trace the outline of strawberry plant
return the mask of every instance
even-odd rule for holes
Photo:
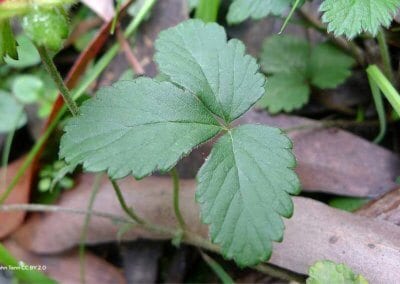
[[[284,239],[284,218],[291,218],[294,208],[292,197],[300,193],[300,182],[295,172],[296,162],[291,141],[284,130],[259,124],[241,124],[237,122],[254,106],[265,108],[272,114],[295,111],[307,104],[312,96],[323,90],[337,88],[350,78],[355,69],[366,71],[376,112],[381,132],[375,141],[380,141],[385,135],[386,119],[397,120],[396,112],[400,114],[400,96],[395,88],[400,83],[394,71],[387,40],[393,31],[387,30],[400,6],[400,0],[359,0],[345,1],[323,0],[319,6],[320,17],[315,17],[304,8],[312,1],[294,0],[210,0],[189,1],[194,18],[160,32],[154,44],[155,52],[154,60],[160,73],[154,78],[142,76],[145,72],[131,48],[129,40],[144,19],[153,19],[150,11],[156,0],[141,0],[131,5],[117,0],[115,17],[101,28],[88,21],[88,33],[73,42],[69,36],[72,26],[68,14],[68,4],[77,2],[70,0],[27,0],[0,2],[0,62],[7,64],[0,72],[8,77],[0,83],[0,133],[9,133],[3,155],[3,165],[7,164],[14,132],[29,121],[23,106],[38,103],[40,117],[46,117],[52,111],[47,129],[37,142],[10,183],[0,197],[0,208],[31,163],[36,169],[41,151],[53,130],[58,126],[63,129],[59,150],[62,161],[52,164],[43,161],[35,175],[38,190],[49,194],[40,201],[52,203],[62,190],[77,184],[68,174],[74,171],[106,172],[121,206],[131,220],[108,214],[103,215],[123,224],[118,237],[137,227],[168,237],[177,247],[182,241],[221,254],[241,267],[256,266],[270,259],[274,244]],[[170,174],[172,183],[172,207],[178,225],[153,224],[136,212],[124,198],[117,181],[130,175],[139,180],[156,173]],[[296,11],[295,23],[303,26],[309,37],[305,39],[286,35],[275,35],[265,39],[258,62],[248,54],[244,42],[230,38],[224,28],[215,22],[222,17],[225,7],[228,25],[239,24],[246,20],[257,20],[270,15],[281,17],[287,15],[282,31]],[[180,210],[180,182],[176,165],[195,149],[206,143],[213,147],[196,175],[197,187],[193,197],[199,206],[202,222],[208,225],[211,242],[194,233]],[[324,260],[311,267],[307,283],[324,283],[331,280],[335,283],[365,283],[366,279],[354,273],[346,266]],[[82,103],[76,101],[94,82],[121,49],[132,67],[113,85],[96,89],[96,95]],[[73,69],[78,75],[69,73],[66,85],[52,57],[63,48],[65,43],[83,53]],[[87,57],[90,52],[98,53],[108,34],[115,34],[118,42],[106,49],[104,53],[87,72],[78,85],[74,85],[95,55]],[[201,252],[201,256],[222,281],[229,283],[234,281],[213,258]],[[331,198],[332,207],[356,209],[365,199]],[[102,180],[98,174],[89,204],[85,221],[86,231],[94,206],[94,199]],[[127,11],[134,18],[124,31],[118,21]],[[55,85],[67,105],[61,109],[59,100],[54,105]],[[357,122],[362,122],[369,113],[358,104]],[[40,60],[48,72],[49,84],[37,69]],[[382,93],[392,107],[390,115],[386,114]],[[68,109],[72,117],[60,123]],[[286,271],[285,279],[300,279]],[[83,231],[80,243],[84,244],[87,233]],[[146,49],[153,44],[145,37]],[[269,268],[274,272],[280,277],[279,268]],[[54,154],[50,153],[48,159],[55,162]],[[12,27],[17,22],[21,29]],[[10,21],[15,16],[20,21]]]
[[[66,126],[61,142],[60,154],[68,163],[77,164],[82,163],[85,170],[96,172],[105,170],[113,181],[131,174],[139,180],[155,171],[169,172],[180,159],[194,148],[216,136],[221,135],[197,176],[198,184],[196,198],[201,207],[203,221],[209,225],[212,241],[221,245],[222,251],[227,258],[232,258],[241,266],[255,265],[270,258],[272,250],[272,241],[282,241],[284,227],[281,217],[291,217],[293,205],[289,195],[299,193],[299,182],[294,172],[295,160],[291,150],[291,141],[278,129],[257,125],[230,126],[233,121],[243,114],[264,95],[264,77],[259,71],[255,59],[245,54],[244,44],[237,40],[227,41],[224,29],[216,24],[205,24],[197,20],[190,20],[161,33],[156,43],[157,52],[155,57],[161,73],[169,77],[169,82],[158,82],[149,78],[141,78],[131,81],[121,81],[98,92],[97,97],[82,104],[79,115],[71,119]]]

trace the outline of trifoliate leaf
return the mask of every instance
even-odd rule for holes
[[[216,135],[221,129],[218,123],[201,102],[193,95],[167,82],[160,83],[147,78],[140,78],[133,81],[121,81],[110,87],[102,89],[94,99],[86,101],[80,109],[80,115],[70,120],[65,127],[66,132],[62,138],[60,154],[68,163],[75,164],[82,163],[87,171],[96,172],[107,170],[110,177],[115,179],[124,177],[131,173],[137,178],[142,178],[157,170],[168,171],[184,155],[188,153],[194,147]]]
[[[268,110],[271,114],[275,114],[281,111],[290,112],[301,107],[308,102],[310,94],[310,88],[304,77],[296,73],[291,74],[281,74],[275,75],[269,78],[265,87],[266,89],[266,94],[257,104],[259,107],[268,108]]]
[[[0,63],[4,62],[4,57],[7,55],[12,58],[17,59],[18,57],[16,45],[16,43],[12,29],[9,20],[0,20]]]
[[[325,0],[320,7],[320,9],[323,13],[322,20],[328,24],[328,31],[333,33],[337,36],[344,35],[350,39],[351,39],[363,32],[368,32],[375,36],[381,26],[388,27],[396,14],[400,6],[400,0]]]
[[[213,242],[220,244],[225,257],[232,258],[241,266],[251,266],[268,259],[272,251],[272,241],[282,241],[284,226],[281,216],[288,217],[292,216],[293,206],[290,195],[299,193],[299,181],[293,170],[296,164],[295,159],[291,151],[292,145],[290,141],[279,129],[256,125],[245,125],[231,130],[222,137],[214,146],[209,157],[198,173],[198,188],[195,196],[201,207],[201,215],[204,222],[211,225],[210,234]]]
[[[4,59],[6,63],[10,66],[14,68],[25,68],[33,66],[39,64],[41,60],[38,52],[36,48],[30,40],[29,38],[24,35],[21,35],[17,37],[17,42],[18,44],[17,48],[18,56],[18,60],[12,58],[8,56]]]
[[[27,123],[27,117],[24,111],[23,106],[16,101],[11,95],[3,91],[0,91],[0,133],[6,133],[12,131],[21,127]]]
[[[263,47],[261,55],[261,65],[264,71],[268,73],[280,73],[291,74],[295,72],[304,75],[307,71],[307,59],[310,55],[310,48],[309,44],[306,40],[290,36],[271,36],[263,43]]]
[[[260,19],[267,16],[271,14],[276,15],[280,15],[287,9],[288,9],[292,1],[293,0],[234,0],[230,7],[228,12],[227,19],[228,23],[232,24],[236,24],[240,23],[249,18],[256,19]]]
[[[361,275],[356,275],[350,268],[343,264],[337,264],[331,261],[326,260],[317,262],[309,268],[309,277],[307,280],[307,284],[324,284],[328,283],[335,284],[368,284],[368,281]]]
[[[310,94],[311,85],[322,89],[336,87],[342,83],[351,75],[351,71],[350,67],[354,64],[354,60],[334,47],[325,43],[319,44],[313,47],[305,40],[288,36],[274,36],[264,41],[261,57],[261,63],[264,71],[273,75],[266,85],[266,92],[259,105],[268,108],[271,113],[276,113],[282,111],[289,112],[302,106],[308,102]]]
[[[351,74],[351,66],[355,63],[352,57],[345,54],[339,50],[335,47],[329,44],[321,44],[313,48],[310,61],[310,69],[311,83],[316,86],[322,89],[329,88],[335,88],[346,80]]]
[[[162,73],[167,75],[173,82],[196,95],[212,112],[228,122],[232,121],[248,110],[264,93],[264,76],[258,72],[259,68],[255,59],[245,53],[245,46],[238,40],[227,41],[226,33],[222,27],[214,23],[206,24],[199,20],[189,20],[175,27],[162,32],[156,42],[157,53],[155,58]]]

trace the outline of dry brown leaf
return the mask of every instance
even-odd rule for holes
[[[356,213],[362,216],[384,220],[394,224],[400,226],[400,188],[398,188],[390,192],[379,198],[368,203],[359,210]]]
[[[349,264],[357,273],[362,274],[373,283],[395,283],[400,277],[400,228],[388,222],[366,218],[331,208],[319,202],[309,199],[298,197],[294,199],[295,209],[293,218],[286,221],[286,230],[283,243],[275,245],[271,263],[299,273],[307,273],[308,267],[318,260],[329,259],[336,262]],[[23,227],[14,235],[21,245],[36,252],[47,253],[57,253],[73,247],[78,243],[83,222],[83,216],[59,213],[37,214]],[[130,178],[122,180],[120,184],[128,204],[133,206],[139,215],[152,222],[166,226],[176,226],[172,205],[172,188],[170,178],[149,177],[141,181],[135,181]],[[204,237],[208,236],[207,227],[200,223],[198,205],[194,202],[195,180],[186,180],[182,182],[181,199],[181,208],[186,221],[191,231]],[[76,190],[65,193],[60,201],[60,205],[64,207],[81,209],[85,210],[92,186],[93,176],[85,175],[80,178]],[[93,244],[116,240],[118,225],[109,220],[93,217],[89,226],[88,243]],[[121,216],[124,215],[114,195],[113,189],[108,181],[104,181],[96,199],[93,210],[106,212]],[[134,240],[138,238],[164,239],[165,236],[149,232],[137,227],[124,235],[123,240]],[[47,229],[52,227],[52,233],[48,234]]]
[[[15,241],[8,239],[2,243],[11,253],[17,259],[31,265],[35,265],[46,266],[45,274],[59,283],[68,284],[73,284],[80,283],[80,265],[79,254],[77,250],[69,251],[59,255],[49,256],[37,255],[26,250],[19,246]],[[86,252],[85,255],[85,283],[90,284],[96,284],[100,283],[105,284],[122,284],[126,283],[124,277],[120,271],[109,263],[90,253]]]
[[[9,196],[6,200],[4,204],[10,204],[27,203],[29,200],[31,177],[30,171],[28,170],[26,175],[22,177]],[[25,212],[13,212],[11,213],[0,213],[0,239],[4,238],[18,228],[18,227],[23,221],[25,216]],[[23,162],[25,157],[23,157],[7,166],[6,186],[2,187],[4,183],[2,179],[4,173],[4,169],[0,169],[0,196],[4,193],[9,183],[19,169]]]

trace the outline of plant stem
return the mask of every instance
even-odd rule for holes
[[[185,223],[184,219],[181,213],[180,208],[179,201],[180,181],[178,172],[176,168],[173,168],[170,173],[171,176],[173,181],[173,204],[175,215],[178,221],[180,229],[184,231],[186,226]]]
[[[77,115],[79,111],[78,107],[73,99],[72,95],[71,95],[55,65],[46,48],[41,46],[37,46],[37,48],[44,64],[48,72],[57,86],[62,96],[72,115],[75,116]]]
[[[394,78],[394,73],[391,64],[391,59],[388,46],[387,43],[385,34],[383,30],[381,29],[377,35],[377,39],[383,66],[385,75],[389,78],[389,79],[393,84]]]
[[[220,4],[220,0],[200,0],[196,9],[195,16],[195,18],[203,20],[205,22],[216,22],[218,17],[218,13]]]
[[[123,223],[133,224],[141,227],[151,232],[164,235],[173,238],[176,236],[176,229],[147,223],[141,224],[134,220],[131,220],[117,215],[95,211],[89,211],[52,205],[28,204],[14,204],[12,205],[0,205],[0,211],[3,212],[25,211],[30,212],[49,212],[58,213],[62,212],[80,215],[91,215],[116,221]],[[254,269],[272,276],[278,278],[291,281],[295,281],[300,283],[304,283],[304,277],[293,272],[274,266],[267,264],[261,264],[254,267]],[[183,241],[188,244],[217,253],[220,253],[220,248],[209,241],[198,235],[190,232],[187,232],[183,237]]]
[[[80,238],[79,250],[80,268],[80,279],[82,284],[86,283],[85,282],[85,245],[87,237],[88,229],[91,217],[91,214],[86,214],[83,227]],[[102,179],[102,174],[97,174],[94,182],[91,196],[90,197],[87,212],[91,212],[92,211],[94,202],[98,192],[99,191]]]
[[[136,222],[141,225],[144,225],[146,222],[137,215],[132,208],[128,207],[123,196],[119,186],[118,186],[117,182],[111,179],[110,180],[115,191],[119,202],[122,208],[129,217]]]

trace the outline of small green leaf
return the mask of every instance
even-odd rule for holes
[[[259,67],[255,59],[245,53],[245,47],[242,42],[235,40],[228,41],[224,28],[214,23],[206,24],[199,20],[189,20],[175,27],[162,32],[156,42],[157,53],[155,58],[159,66],[160,72],[168,76],[173,82],[194,94],[214,113],[229,123],[247,111],[264,93],[264,76],[258,72]]]
[[[39,54],[32,42],[31,42],[29,38],[24,35],[21,35],[17,37],[17,41],[18,45],[17,48],[18,56],[18,60],[12,58],[8,56],[5,58],[5,62],[11,67],[17,68],[20,69],[29,67],[34,66],[40,63],[41,59]]]
[[[276,15],[280,15],[291,6],[292,0],[234,0],[230,7],[228,12],[227,19],[228,23],[232,24],[236,24],[240,23],[249,18],[257,20],[267,16],[271,14]]]
[[[4,57],[7,55],[12,58],[17,59],[18,57],[15,38],[10,24],[9,20],[0,20],[0,63],[4,62]]]
[[[62,137],[60,154],[68,163],[75,164],[82,163],[87,171],[96,172],[107,170],[110,177],[114,179],[125,177],[131,173],[138,179],[148,175],[157,170],[164,171],[170,170],[182,156],[187,154],[196,146],[210,139],[221,130],[219,124],[199,100],[194,96],[167,82],[160,83],[147,78],[140,78],[133,81],[121,81],[110,87],[102,89],[94,99],[85,102],[80,109],[80,115],[70,120],[65,127],[66,134]]]
[[[400,6],[400,0],[326,0],[321,4],[320,9],[323,13],[322,20],[326,23],[328,23],[328,31],[333,33],[337,36],[344,35],[350,39],[351,39],[363,32],[368,32],[375,36],[381,26],[388,27],[396,14]]]
[[[305,78],[297,73],[291,74],[280,74],[270,77],[265,86],[266,90],[266,95],[256,104],[260,107],[264,108],[268,108],[268,110],[271,114],[275,114],[281,111],[290,112],[301,107],[308,102],[310,94],[310,88]]]
[[[263,47],[261,55],[261,66],[265,72],[274,74],[279,73],[291,74],[295,72],[304,75],[307,71],[308,59],[310,55],[310,47],[308,42],[302,39],[291,36],[280,36],[276,35],[268,38],[263,44]]]
[[[335,88],[346,80],[351,74],[350,68],[355,64],[354,60],[349,56],[345,54],[332,45],[324,43],[326,44],[320,44],[313,48],[310,61],[310,69],[311,83],[316,86],[322,89],[329,88]]]
[[[24,111],[23,106],[16,101],[11,95],[5,92],[0,90],[0,133],[5,133],[15,130],[13,129],[18,129],[24,125],[25,125],[27,121],[27,117]]]
[[[307,280],[307,284],[324,284],[328,283],[333,284],[368,284],[368,281],[361,275],[356,275],[350,268],[343,264],[337,264],[333,262],[328,260],[319,261],[309,268],[309,277]]]
[[[210,155],[198,174],[198,186],[196,194],[196,198],[201,207],[201,216],[204,222],[211,225],[210,232],[212,241],[221,245],[224,256],[228,258],[232,258],[241,266],[252,266],[269,259],[272,252],[272,241],[282,241],[284,226],[281,216],[291,217],[293,210],[293,204],[289,194],[298,194],[300,189],[299,181],[293,170],[296,163],[295,159],[291,151],[292,145],[290,141],[279,129],[256,125],[245,125],[234,129],[225,134],[214,146]]]
[[[66,13],[62,7],[56,7],[52,9],[44,9],[36,7],[22,18],[21,22],[24,30],[27,36],[33,41],[40,46],[44,46],[54,51],[58,51],[62,46],[64,39],[66,39],[69,33],[69,26],[67,18]]]
[[[277,113],[281,111],[289,112],[293,110],[301,107],[308,102],[311,90],[311,85],[320,88],[333,88],[344,82],[351,74],[350,67],[354,64],[354,60],[334,47],[326,43],[319,44],[313,47],[305,40],[289,36],[273,36],[264,41],[261,57],[261,63],[264,70],[273,75],[266,84],[266,93],[261,100],[259,105],[268,108],[271,113]]]
[[[14,79],[12,87],[12,91],[15,97],[21,102],[25,104],[30,104],[36,102],[44,91],[44,82],[37,77],[33,75],[20,75]]]

